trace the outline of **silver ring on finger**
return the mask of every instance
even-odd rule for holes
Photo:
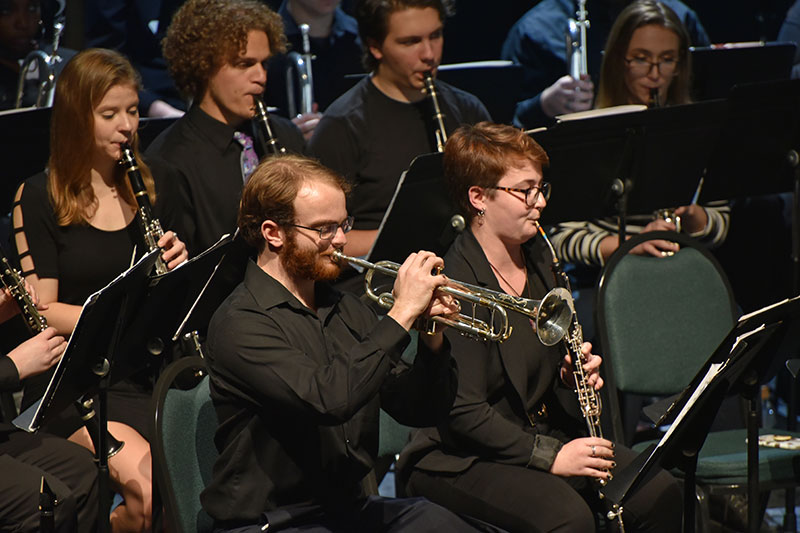
[[[597,446],[594,445],[590,446],[591,451],[591,455],[592,457],[596,457],[596,447]]]

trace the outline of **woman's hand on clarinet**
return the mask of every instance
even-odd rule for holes
[[[169,270],[172,270],[188,259],[188,252],[185,244],[178,237],[177,233],[173,231],[168,231],[158,241],[158,246],[164,250],[162,256]]]
[[[606,480],[610,480],[612,476],[610,472],[616,466],[614,448],[614,444],[610,441],[596,437],[588,437],[575,439],[564,444],[558,453],[550,469],[550,473],[564,477],[583,476]]]
[[[583,370],[587,377],[588,384],[596,390],[600,390],[603,386],[604,382],[598,371],[602,363],[602,357],[591,353],[592,346],[590,342],[584,342],[581,350],[584,359],[583,366]],[[570,354],[566,354],[563,359],[560,374],[562,381],[568,386],[575,387],[574,368]]]

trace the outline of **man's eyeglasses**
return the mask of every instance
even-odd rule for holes
[[[288,224],[291,226],[318,232],[321,240],[332,240],[336,234],[338,229],[341,228],[344,233],[348,233],[353,228],[354,216],[348,216],[342,223],[331,223],[316,227],[309,227],[297,224]]]
[[[490,186],[486,188],[501,190],[508,192],[515,192],[524,193],[524,200],[527,206],[531,207],[535,205],[541,194],[546,202],[549,200],[551,192],[551,184],[548,182],[543,182],[538,186],[531,187],[524,189],[499,186]]]
[[[669,58],[654,62],[642,57],[637,57],[633,58],[626,58],[625,61],[632,74],[637,77],[643,77],[648,75],[651,71],[654,66],[660,74],[666,76],[670,76],[675,70],[678,63],[678,60],[674,58]]]

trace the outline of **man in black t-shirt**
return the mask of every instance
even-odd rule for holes
[[[346,252],[350,255],[364,255],[369,251],[402,172],[406,170],[416,156],[436,151],[437,147],[433,135],[433,112],[423,90],[423,75],[427,72],[434,74],[441,60],[443,41],[443,20],[449,12],[449,3],[445,0],[387,2],[379,0],[362,0],[357,4],[356,13],[364,54],[365,67],[372,73],[331,104],[318,125],[309,144],[309,152],[324,164],[345,176],[354,185],[347,209],[355,218],[355,225],[348,241]],[[446,131],[451,131],[462,124],[490,120],[489,112],[475,96],[438,81],[436,85]]]
[[[236,213],[244,181],[266,151],[264,143],[258,143],[260,130],[252,121],[255,111],[255,98],[262,96],[267,77],[266,64],[270,56],[285,50],[281,17],[256,0],[189,0],[176,12],[163,43],[164,53],[170,72],[182,94],[194,102],[185,115],[153,141],[146,154],[154,174],[171,179],[177,191],[178,200],[166,199],[178,211],[175,226],[193,256],[211,246],[224,234],[233,233],[236,227]],[[271,116],[272,130],[279,144],[291,152],[303,153],[305,140],[296,126],[282,117]]]

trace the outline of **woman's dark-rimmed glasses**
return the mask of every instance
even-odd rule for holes
[[[548,182],[543,182],[538,186],[529,187],[525,189],[499,186],[490,186],[486,188],[501,190],[508,192],[515,192],[524,193],[524,200],[527,206],[532,207],[536,204],[541,194],[546,202],[549,200],[551,192],[551,184]]]

